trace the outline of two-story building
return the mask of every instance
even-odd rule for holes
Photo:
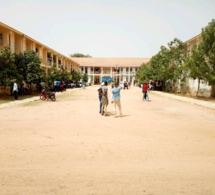
[[[4,46],[9,46],[12,53],[17,53],[23,52],[29,50],[33,50],[39,57],[42,61],[41,68],[44,69],[47,75],[50,73],[51,67],[55,66],[58,70],[59,69],[63,68],[69,72],[73,70],[79,71],[88,75],[88,82],[92,84],[100,84],[103,78],[108,78],[112,77],[115,82],[122,82],[127,81],[132,83],[130,84],[135,84],[135,76],[136,72],[141,65],[149,62],[151,58],[92,58],[88,57],[82,58],[74,58],[68,57],[60,53],[37,41],[27,35],[8,26],[0,21],[0,52]],[[185,42],[184,44],[188,53],[190,53],[193,46],[199,44],[202,40],[201,33]],[[201,83],[201,87],[202,91],[206,94],[210,94],[211,88],[208,83],[202,80]],[[191,92],[195,92],[197,88],[197,80],[189,79],[188,84],[190,88]]]
[[[46,74],[49,74],[50,71],[52,66],[54,66],[58,69],[63,68],[69,72],[69,71],[74,70],[78,71],[79,69],[79,64],[71,59],[71,58],[64,55],[35,40],[27,35],[8,26],[7,25],[0,22],[0,52],[4,46],[9,46],[12,53],[18,53],[16,54],[26,51],[31,50],[35,51],[36,55],[42,60],[41,67],[41,68],[45,70]]]
[[[107,79],[111,77],[113,78],[115,82],[119,82],[120,83],[125,81],[129,82],[132,84],[136,83],[135,82],[135,75],[139,67],[144,63],[148,63],[150,60],[150,58],[93,58],[89,57],[81,58],[70,58],[75,61],[79,64],[80,64],[80,71],[83,75],[85,72],[88,76],[88,82],[93,84],[97,84],[101,83],[103,78],[107,78]]]

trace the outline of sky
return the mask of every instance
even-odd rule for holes
[[[206,27],[211,20],[215,18],[215,0],[0,0],[0,21],[5,24],[25,34],[43,44],[66,56],[76,53],[80,53],[94,57],[118,57],[127,58],[125,57],[144,58],[151,57],[157,53],[162,45],[165,46],[175,38],[185,41],[201,33],[202,28]]]

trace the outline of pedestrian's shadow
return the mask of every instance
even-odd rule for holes
[[[128,115],[123,114],[122,116],[117,115],[116,119],[117,118],[122,118],[130,116]],[[115,112],[107,112],[107,115],[110,116],[115,116]]]

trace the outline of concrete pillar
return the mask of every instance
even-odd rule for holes
[[[14,32],[10,31],[9,36],[9,45],[12,53],[15,53],[15,37]]]
[[[21,41],[21,51],[22,53],[26,51],[26,38],[24,36]]]
[[[57,54],[56,56],[56,67],[59,67],[59,64],[58,59],[59,59]]]

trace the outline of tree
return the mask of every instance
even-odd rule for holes
[[[40,83],[44,78],[45,77],[45,73],[43,69],[41,69],[40,64],[41,64],[41,60],[36,54],[34,51],[26,51],[23,53],[21,53],[15,56],[15,63],[19,72],[20,75],[22,75],[23,79],[24,80],[28,83],[30,84],[30,88],[32,83],[37,84],[35,83]]]
[[[210,69],[210,74],[208,78],[209,81],[212,86],[212,91],[211,96],[214,97],[215,97],[215,19],[212,19],[212,20],[206,27],[202,29],[202,33],[201,33],[203,40],[203,47],[205,54],[206,61]]]
[[[183,71],[184,63],[184,62],[186,58],[186,53],[183,42],[177,38],[173,38],[175,39],[169,43],[168,44],[170,52],[170,63],[168,68],[170,69],[170,77],[173,83],[173,90],[176,91],[177,89],[177,82],[182,80],[183,82],[186,78],[186,72]]]
[[[147,67],[144,67],[144,66],[140,68],[137,74],[139,81],[143,82],[143,80],[147,80],[151,79],[157,81],[161,81],[163,90],[166,90],[166,84],[168,83],[169,85],[168,90],[171,90],[176,91],[177,87],[176,86],[177,81],[180,79],[184,79],[186,74],[184,73],[183,68],[184,61],[186,57],[183,42],[176,38],[174,40],[169,43],[168,44],[168,48],[164,46],[161,46],[160,50],[157,54],[152,57]]]
[[[60,80],[66,82],[69,80],[71,80],[72,76],[71,73],[70,73],[66,70],[65,69],[61,69],[60,74]]]
[[[204,50],[203,49],[203,45],[201,42],[201,44],[194,46],[191,51],[191,55],[187,57],[186,64],[189,70],[189,76],[194,79],[196,79],[198,80],[198,84],[196,96],[198,96],[199,91],[200,87],[200,82],[201,80],[205,80],[206,81],[210,72],[210,68],[209,68],[207,63],[206,63]]]
[[[138,82],[139,83],[143,83],[148,80],[152,79],[152,72],[151,67],[149,63],[148,64],[144,64],[144,62],[140,67],[136,73],[136,78]]]
[[[11,80],[14,79],[20,80],[20,75],[19,75],[16,67],[14,63],[14,54],[11,53],[11,51],[9,47],[4,47],[0,53],[0,79],[1,85],[5,86],[5,95],[6,93],[6,86],[12,85],[11,84]]]
[[[60,82],[61,79],[60,72],[57,68],[56,70],[56,67],[53,66],[51,69],[51,71],[49,75],[47,77],[47,82],[50,84],[54,82],[55,80],[59,80]]]
[[[161,46],[160,51],[156,55],[152,57],[151,64],[152,75],[152,79],[156,81],[162,81],[163,84],[162,85],[165,90],[165,84],[167,80],[172,80],[172,71],[170,67],[171,61],[170,50],[164,46]]]
[[[78,72],[74,70],[72,72],[72,79],[75,83],[76,82],[80,81],[81,77],[81,76],[80,72]]]
[[[85,83],[89,82],[88,81],[88,77],[86,73],[85,72],[82,76],[82,81]]]
[[[86,55],[79,53],[73,53],[75,54],[71,54],[70,57],[93,57],[89,55],[88,54]]]

